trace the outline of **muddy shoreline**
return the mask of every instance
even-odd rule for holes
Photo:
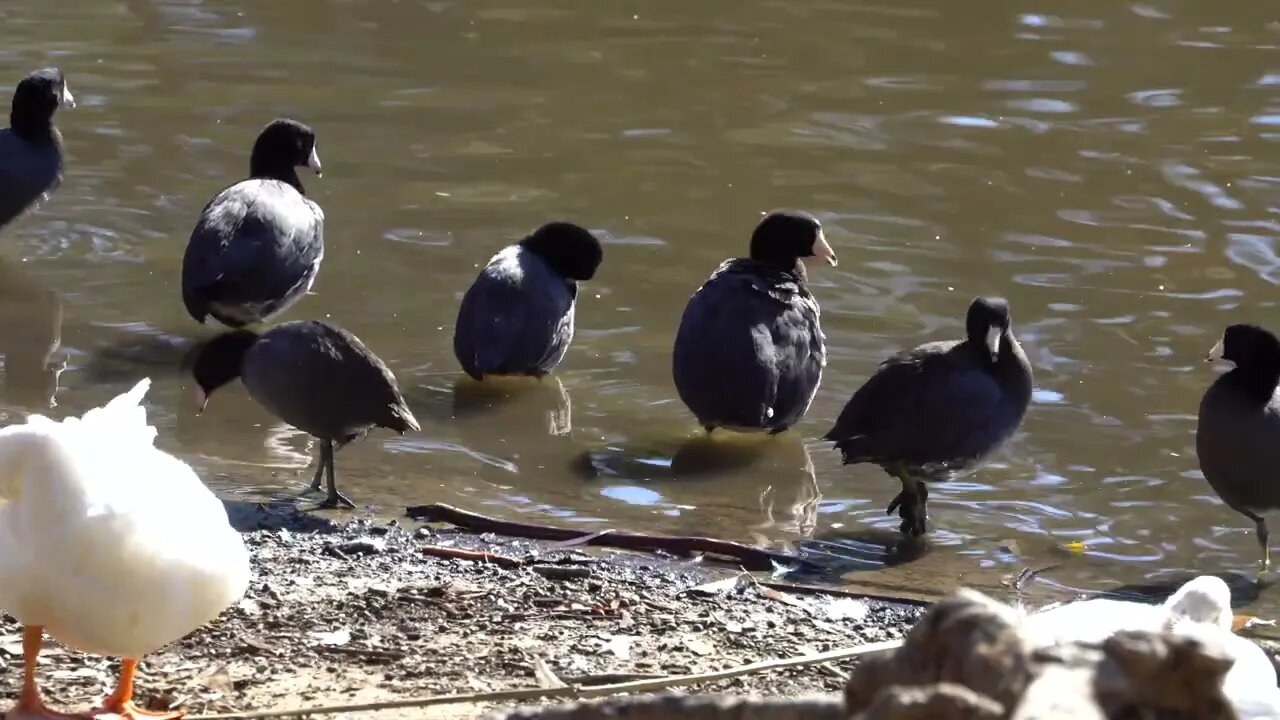
[[[919,605],[773,591],[730,569],[638,554],[471,533],[404,520],[360,519],[338,522],[285,505],[229,503],[232,521],[244,534],[253,558],[254,579],[244,599],[213,623],[143,660],[137,698],[154,708],[177,707],[199,714],[368,702],[427,695],[535,687],[549,682],[548,671],[563,682],[596,684],[712,670],[901,637],[922,612]],[[40,667],[42,687],[50,704],[63,709],[86,708],[111,689],[117,660],[88,656],[47,642]],[[688,687],[689,692],[757,693],[784,697],[841,691],[852,660],[770,672]],[[11,617],[0,616],[0,689],[11,702],[21,682],[20,629]],[[347,715],[343,717],[416,718],[475,718],[494,706],[443,706]],[[422,551],[426,545],[492,553],[523,559],[518,566],[431,556]]]

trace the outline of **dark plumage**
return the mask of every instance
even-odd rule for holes
[[[680,398],[709,433],[718,427],[747,431],[782,432],[798,422],[808,409],[817,390],[826,361],[824,337],[819,326],[819,305],[806,286],[806,274],[800,258],[818,256],[836,266],[837,260],[816,218],[800,212],[773,212],[761,221],[751,236],[750,257],[726,260],[691,297],[683,314],[673,348],[673,377]]]
[[[183,262],[182,277],[183,302],[191,316],[201,324],[210,315],[229,327],[238,328],[267,319],[286,310],[311,288],[323,257],[323,210],[306,196],[295,169],[306,165],[321,175],[314,130],[291,119],[274,120],[258,135],[250,159],[250,177],[217,193],[204,208],[188,242]]]
[[[4,227],[59,186],[62,179],[63,157],[61,135],[53,123],[53,115],[60,105],[76,106],[61,70],[50,68],[33,72],[19,83],[13,95],[9,127],[0,131],[0,228]]]
[[[385,364],[353,334],[320,321],[292,321],[275,327],[261,335],[245,329],[222,334],[203,346],[193,361],[192,373],[200,389],[200,408],[215,390],[239,375],[252,398],[276,417],[321,440],[320,463],[310,489],[319,490],[322,473],[327,472],[327,497],[320,507],[355,506],[336,489],[333,452],[377,426],[403,433],[420,429],[418,423],[402,397],[395,378]]]
[[[1227,327],[1221,341],[1208,353],[1207,360],[1224,360],[1234,363],[1235,367],[1218,377],[1206,391],[1200,404],[1196,437],[1196,447],[1201,469],[1208,483],[1227,505],[1254,522],[1262,552],[1261,580],[1269,568],[1269,533],[1263,512],[1280,508],[1280,485],[1275,476],[1280,467],[1280,399],[1276,392],[1280,377],[1280,341],[1269,331],[1254,325],[1235,324]]]
[[[967,340],[930,342],[886,359],[871,378],[853,395],[824,439],[835,441],[845,464],[875,463],[902,482],[903,491],[889,504],[887,512],[900,511],[902,533],[918,537],[926,531],[928,480],[973,467],[1010,437],[1020,424],[1032,395],[1032,372],[1026,356],[1012,332],[1009,306],[1001,299],[979,297],[969,307],[966,319]]]
[[[592,279],[602,260],[602,248],[597,238],[583,228],[568,222],[548,223],[520,242],[505,248],[494,256],[466,292],[459,309],[453,340],[455,355],[465,372],[478,381],[489,375],[545,375],[561,362],[573,337],[577,282]]]

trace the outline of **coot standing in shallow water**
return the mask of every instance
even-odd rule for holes
[[[229,332],[212,339],[197,352],[191,370],[199,389],[199,405],[202,410],[210,394],[239,375],[252,398],[270,413],[321,441],[319,465],[310,490],[319,490],[322,473],[327,475],[327,497],[319,507],[356,506],[336,489],[334,451],[378,426],[402,433],[419,430],[419,424],[405,402],[394,377],[386,365],[353,334],[318,320],[285,322],[260,335],[247,329]]]
[[[61,106],[75,107],[75,102],[61,71],[54,67],[33,72],[18,84],[12,99],[9,127],[0,131],[0,228],[4,227],[59,186],[62,180],[63,158],[61,134],[53,123],[53,114]]]
[[[551,222],[537,229],[533,234],[495,254],[464,295],[457,318],[453,341],[455,354],[464,371],[477,381],[491,375],[522,375],[540,377],[550,372],[562,361],[573,338],[575,305],[579,281],[591,280],[603,259],[600,241],[586,229],[568,222]]]
[[[845,464],[874,463],[901,481],[904,490],[888,505],[888,514],[897,510],[902,520],[900,532],[915,537],[926,533],[927,480],[943,479],[949,474],[974,467],[1015,432],[1025,414],[1032,393],[1032,373],[1028,359],[1012,332],[1009,305],[1002,299],[978,297],[966,312],[966,340],[930,342],[897,354],[884,361],[873,376],[853,395],[824,439],[835,441]]]
[[[306,196],[295,167],[308,166],[319,176],[322,168],[316,149],[316,136],[311,128],[294,120],[280,119],[270,123],[260,132],[250,156],[250,177],[219,192],[207,203],[190,237],[183,260],[182,291],[184,304],[192,317],[202,325],[210,314],[227,327],[238,328],[265,320],[286,310],[311,288],[323,257],[323,210]]]
[[[1235,367],[1218,377],[1205,392],[1199,407],[1196,446],[1200,467],[1208,483],[1228,506],[1254,522],[1262,555],[1258,579],[1263,580],[1270,564],[1269,534],[1264,512],[1280,508],[1280,481],[1275,477],[1280,470],[1280,399],[1276,392],[1280,377],[1280,341],[1270,332],[1255,325],[1235,324],[1226,328],[1222,338],[1208,354],[1206,361],[1223,360],[1234,363]]]
[[[819,325],[819,306],[806,284],[806,272],[799,258],[820,257],[835,267],[837,260],[817,219],[803,212],[781,211],[768,214],[752,232],[749,258],[727,259],[689,299],[674,342],[673,377],[679,396],[708,433],[719,427],[742,431],[782,432],[798,422],[807,411],[818,388],[826,358],[824,338]]]

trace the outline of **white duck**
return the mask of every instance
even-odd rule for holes
[[[1024,627],[1035,645],[1042,646],[1071,641],[1100,642],[1121,630],[1146,630],[1156,632],[1193,633],[1218,637],[1228,655],[1236,661],[1223,680],[1223,690],[1243,717],[1272,717],[1268,714],[1258,715],[1253,709],[1257,703],[1263,703],[1272,712],[1280,708],[1280,694],[1275,667],[1262,649],[1255,643],[1232,632],[1233,617],[1230,590],[1221,578],[1206,575],[1197,577],[1185,583],[1161,605],[1101,598],[1069,603],[1031,614],[1024,618]]]
[[[79,650],[123,658],[118,688],[92,713],[75,717],[176,718],[182,713],[151,713],[132,703],[133,678],[138,659],[208,622],[243,595],[250,577],[249,557],[240,534],[230,527],[224,507],[185,463],[153,446],[156,430],[148,425],[141,401],[151,383],[146,378],[128,392],[82,415],[57,422],[35,414],[25,423],[0,429],[0,606],[24,624],[24,685],[10,718],[67,718],[44,707],[34,678],[43,631]]]

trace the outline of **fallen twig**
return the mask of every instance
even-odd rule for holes
[[[872,593],[848,590],[837,587],[816,585],[799,584],[776,581],[753,579],[757,584],[764,587],[796,594],[819,595],[825,595],[867,600],[873,600],[924,607],[931,604],[928,602],[912,598],[899,597],[886,593]]]
[[[488,552],[433,545],[423,545],[421,551],[426,555],[448,559],[456,559],[491,563],[504,567],[518,567],[525,564],[524,560]]]
[[[432,522],[446,522],[474,532],[490,532],[510,536],[559,541],[581,541],[585,544],[644,551],[661,551],[685,556],[697,553],[706,553],[729,558],[735,563],[752,570],[771,570],[777,564],[810,564],[798,556],[730,541],[701,537],[652,535],[617,531],[588,533],[580,530],[502,520],[443,504],[437,503],[410,507],[405,512],[411,518]]]
[[[471,704],[500,701],[557,698],[584,699],[623,693],[644,692],[720,680],[783,668],[836,661],[896,648],[902,645],[902,640],[890,640],[789,658],[756,662],[724,670],[592,686],[570,685],[558,688],[525,688],[476,693],[443,695],[346,705],[323,706],[282,710],[271,710],[187,716],[186,720],[245,720],[319,714],[332,714],[463,703]]]

